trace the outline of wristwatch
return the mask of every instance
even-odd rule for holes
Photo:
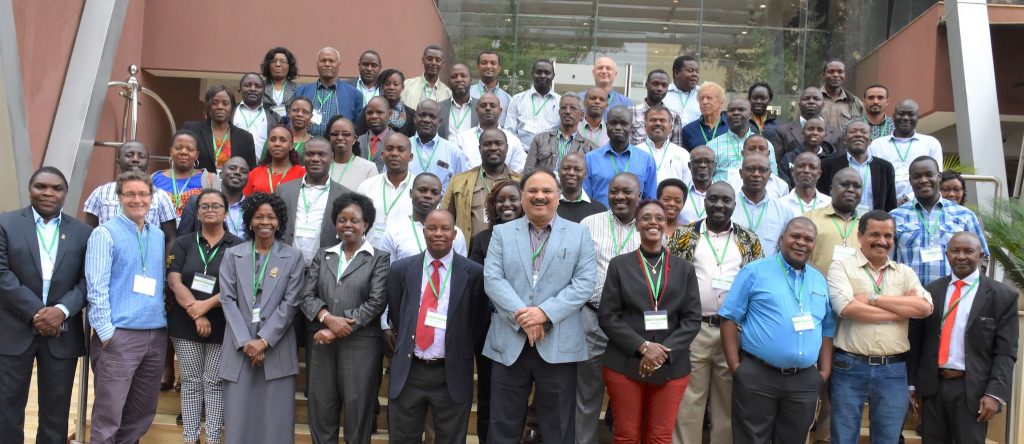
[[[868,296],[868,303],[873,306],[876,305],[879,296],[877,293],[873,293]]]

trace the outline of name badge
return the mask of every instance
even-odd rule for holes
[[[260,322],[261,307],[254,307],[252,310],[252,315],[251,322],[255,324],[256,323]]]
[[[815,328],[815,323],[813,317],[809,314],[804,314],[806,315],[794,316],[792,319],[794,330],[798,332],[812,330]]]
[[[649,331],[662,330],[668,330],[668,318],[667,311],[663,310],[658,311],[645,311],[644,314],[645,330]]]
[[[720,290],[730,290],[734,279],[728,279],[720,276],[718,277],[712,277],[712,288]]]
[[[909,171],[906,166],[901,168],[897,168],[897,170],[895,173],[895,181],[899,182],[904,181],[909,181],[910,179]]]
[[[318,230],[315,228],[299,226],[296,226],[295,231],[295,237],[308,238],[315,238]]]
[[[272,107],[272,111],[282,117],[286,115],[286,111],[285,106],[281,105],[279,106]]]
[[[834,247],[832,260],[835,261],[842,260],[854,256],[856,251],[854,248],[843,245],[835,245]]]
[[[426,326],[431,327],[438,329],[446,329],[447,316],[436,311],[432,310],[428,310],[425,318],[424,322]]]
[[[143,275],[134,275],[133,292],[148,296],[155,296],[156,286],[156,279]]]
[[[921,261],[927,263],[941,261],[943,257],[943,253],[940,247],[930,247],[932,248],[921,249]]]
[[[200,273],[196,273],[193,278],[191,289],[202,293],[213,294],[215,284],[217,278]]]
[[[317,125],[321,124],[323,117],[322,113],[318,110],[314,109],[312,115],[311,120],[310,120],[312,124]]]

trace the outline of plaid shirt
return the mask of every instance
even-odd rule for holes
[[[670,253],[692,262],[698,245],[702,238],[700,228],[707,219],[702,219],[677,229],[671,236],[667,243],[667,247]],[[742,267],[755,260],[763,258],[764,254],[758,237],[754,232],[736,223],[732,223],[735,242],[740,252],[742,260]]]
[[[120,202],[116,193],[116,182],[110,182],[95,189],[84,203],[84,212],[96,216],[100,224],[107,222],[121,213]],[[147,223],[159,228],[162,223],[175,220],[178,215],[169,195],[161,189],[154,187],[151,206],[146,216]]]
[[[310,122],[309,129],[309,134],[321,136],[326,133],[326,127],[331,117],[340,114],[337,97],[337,87],[338,81],[329,87],[324,85],[318,79],[316,83],[315,96],[312,101],[314,110],[319,110],[321,116],[321,121],[318,125]]]
[[[985,256],[989,255],[988,246],[979,222],[974,212],[949,200],[940,198],[930,214],[926,213],[921,205],[914,199],[891,211],[896,227],[896,244],[894,260],[907,265],[916,272],[923,286],[943,276],[949,275],[952,271],[945,255],[948,242],[955,233],[963,231],[973,232],[980,237]],[[941,259],[933,262],[923,262],[922,251],[936,247],[941,250]]]
[[[630,140],[630,144],[638,146],[646,141],[647,137],[645,122],[645,113],[652,107],[646,103],[648,102],[644,99],[631,107],[633,117],[632,130]],[[683,129],[684,125],[680,116],[674,111],[670,109],[670,113],[672,117],[672,131],[669,140],[676,145],[683,146]]]
[[[867,123],[870,128],[872,141],[879,138],[888,136],[892,134],[894,126],[893,118],[889,116],[885,116],[882,123],[877,125],[869,121],[866,115],[863,115],[855,118],[849,122],[846,123],[841,129],[841,134],[845,134],[847,128],[851,122],[860,121]]]
[[[716,168],[713,181],[728,181],[730,171],[736,171],[737,173],[742,165],[742,149],[745,140],[756,133],[749,128],[745,136],[741,138],[731,131],[725,133],[712,139],[707,145],[715,154],[716,164]],[[778,170],[775,153],[771,142],[768,143],[770,167],[773,175],[778,175]]]

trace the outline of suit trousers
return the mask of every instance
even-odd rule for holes
[[[721,344],[719,327],[702,322],[701,327],[690,348],[691,371],[682,404],[678,411],[673,437],[673,444],[702,444],[703,428],[706,407],[710,409],[711,424],[710,443],[732,443],[731,413],[732,405],[732,377]]]
[[[136,442],[148,431],[155,416],[159,396],[161,380],[166,352],[167,330],[163,329],[139,330],[116,329],[107,347],[103,347],[97,334],[92,337],[90,357],[94,371],[94,399],[91,423],[91,443],[99,444]]]
[[[922,418],[921,427],[923,443],[928,444],[940,444],[949,443],[964,444],[985,443],[988,426],[987,422],[977,423],[977,407],[981,400],[973,400],[965,403],[966,389],[966,378],[961,377],[954,379],[939,379],[938,391],[934,396],[922,397],[921,402],[921,412]]]
[[[353,444],[367,444],[371,441],[378,383],[382,370],[382,343],[379,337],[351,335],[335,341],[331,344],[312,345],[309,375],[309,395],[308,412],[313,443],[339,443],[339,419],[344,412],[344,441]],[[315,344],[311,339],[306,344]]]
[[[587,348],[590,359],[577,363],[577,381],[575,427],[575,434],[576,442],[580,444],[598,443],[601,410],[603,405],[605,390],[603,355],[607,346],[608,339],[598,325],[597,312],[586,305],[581,312],[585,331]]]
[[[394,444],[417,444],[421,443],[428,407],[432,416],[436,443],[441,444],[460,444],[465,443],[472,401],[457,403],[452,399],[447,386],[444,364],[429,365],[417,359],[413,359],[410,366],[408,377],[398,397],[391,400],[388,409],[390,442]]]
[[[612,412],[615,419],[614,436],[614,444],[634,443],[655,444],[671,444],[673,435],[673,427],[676,421],[676,415],[688,383],[689,375],[668,381],[664,385],[652,384],[634,380],[606,367],[603,372],[609,393]]]
[[[535,388],[534,400],[537,410],[540,434],[546,442],[569,444],[575,442],[574,424],[576,391],[577,366],[576,362],[554,364],[546,362],[535,348],[524,342],[523,350],[511,367],[494,361],[492,368],[491,409],[488,442],[492,444],[518,444],[522,436],[531,392]],[[556,340],[549,337],[544,340]]]
[[[19,355],[9,356],[0,355],[0,402],[4,406],[0,411],[0,443],[23,443],[25,411],[29,394],[33,364],[37,363],[37,378],[39,415],[36,444],[67,443],[68,419],[72,390],[76,368],[77,358],[64,359],[53,356],[50,351],[48,338],[36,335],[26,351]]]
[[[793,375],[785,375],[753,359],[743,358],[733,377],[732,422],[734,444],[804,444],[814,418],[819,392],[823,383],[820,373],[813,367]]]

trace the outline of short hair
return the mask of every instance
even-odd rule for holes
[[[53,166],[43,166],[35,171],[29,178],[29,185],[33,184],[39,175],[44,174],[51,174],[55,175],[59,177],[66,188],[70,185],[69,184],[64,174],[57,168]]]
[[[868,86],[864,89],[864,95],[866,96],[867,89],[868,90],[874,88],[879,88],[884,90],[886,94],[887,99],[888,98],[890,93],[889,89],[884,85],[879,83],[875,83]]]
[[[675,58],[672,65],[672,69],[673,73],[677,72],[682,70],[686,62],[692,61],[697,63],[697,61],[694,57],[687,55],[682,55]]]
[[[127,182],[138,181],[145,183],[151,192],[153,192],[153,187],[151,177],[143,172],[133,169],[121,173],[117,178],[115,184],[115,192],[119,197],[122,192],[123,184]]]
[[[822,66],[822,73],[823,73],[827,72],[828,66],[829,64],[836,63],[841,63],[843,66],[845,71],[846,66],[845,62],[842,60],[838,58],[831,58],[826,60]]]
[[[316,109],[313,104],[312,100],[310,98],[300,95],[295,95],[287,101],[285,113],[287,118],[287,113],[290,109],[293,104],[299,101],[304,101],[309,104],[311,109]]]
[[[288,212],[286,203],[279,195],[257,192],[242,200],[243,224],[243,228],[247,238],[251,240],[255,238],[251,225],[254,216],[259,207],[265,204],[270,205],[279,223],[278,228],[275,234],[275,239],[281,239],[286,231],[288,223]]]
[[[376,85],[383,85],[387,79],[396,74],[400,77],[401,81],[404,82],[405,80],[405,76],[403,72],[397,69],[390,68],[388,69],[384,69],[378,76],[377,80]]]
[[[320,143],[324,144],[328,147],[328,151],[333,155],[334,151],[334,146],[330,142],[325,136],[313,136],[308,140],[306,141],[304,147],[306,147],[314,143]]]
[[[441,47],[439,45],[433,44],[429,44],[431,45],[426,46],[423,51],[423,55],[425,55],[427,51],[434,50],[440,51],[444,57],[445,53],[445,50]]]
[[[524,175],[520,181],[520,185],[521,189],[525,190],[526,186],[525,185],[529,179],[536,175],[543,174],[547,175],[552,178],[555,182],[558,190],[561,191],[561,185],[556,175],[552,171],[542,168],[536,168]]]
[[[195,141],[197,145],[198,150],[199,137],[196,133],[191,130],[187,129],[179,129],[173,133],[170,140],[172,146],[174,142],[179,136],[186,136],[191,137]]]
[[[654,199],[645,199],[639,202],[634,212],[634,219],[638,219],[641,210],[645,207],[649,205],[654,205],[660,208],[663,212],[667,211],[664,205],[661,201]]]
[[[711,81],[706,81],[700,85],[699,90],[701,92],[706,91],[710,92],[724,103],[726,94],[724,88],[719,84],[715,82]]]
[[[485,199],[485,214],[491,228],[501,223],[500,219],[497,214],[496,203],[499,192],[503,189],[510,186],[515,188],[520,194],[520,199],[522,194],[522,188],[520,184],[512,180],[502,180],[495,184],[491,191],[487,195]],[[523,210],[520,204],[520,214]]]
[[[267,52],[261,65],[261,71],[265,82],[273,82],[270,73],[270,65],[274,58],[278,54],[284,54],[289,64],[289,68],[286,76],[286,80],[292,81],[298,76],[297,66],[297,62],[295,57],[291,51],[283,47],[274,47]]]
[[[933,164],[937,170],[941,171],[938,161],[927,155],[923,155],[916,158],[908,165],[908,169],[914,167],[912,166],[916,164],[922,162],[929,162]]]
[[[659,104],[654,105],[649,108],[644,113],[644,117],[645,121],[650,114],[657,112],[664,112],[669,114],[669,119],[670,125],[673,121],[673,114],[671,110],[663,104],[659,103]]]
[[[882,222],[891,221],[895,224],[893,217],[888,212],[881,210],[871,210],[861,216],[858,226],[858,233],[862,235],[866,233],[868,223],[873,220]]]
[[[414,186],[421,179],[432,179],[436,180],[440,183],[441,182],[440,178],[436,175],[432,173],[428,172],[423,172],[418,174],[413,178],[412,185]]]
[[[375,221],[376,211],[373,202],[370,198],[358,193],[349,192],[340,194],[333,202],[331,209],[331,222],[336,221],[338,216],[343,209],[353,204],[359,207],[363,214],[362,218],[366,225],[366,230],[363,234],[369,231]]]
[[[246,77],[250,76],[254,76],[258,78],[262,82],[266,85],[266,81],[262,78],[260,74],[255,72],[247,72],[243,74],[242,74],[239,81],[239,85],[241,88],[241,85],[244,81]]]
[[[548,64],[552,66],[553,69],[554,65],[554,64],[551,60],[544,58],[535,61],[531,67],[530,73],[531,72],[532,73],[536,68],[538,64],[544,63]]]
[[[667,178],[659,183],[657,189],[656,196],[660,199],[665,189],[669,187],[676,187],[682,190],[684,203],[688,198],[688,186],[681,180],[677,178]]]
[[[207,117],[209,120],[209,109],[212,103],[213,98],[220,92],[225,92],[229,98],[231,104],[231,108],[234,109],[237,105],[235,96],[223,85],[214,85],[208,88],[204,96],[204,101]]]
[[[369,49],[365,50],[360,54],[359,59],[360,59],[366,55],[373,55],[378,58],[378,62],[379,60],[382,64],[382,58],[378,52],[372,49]]]
[[[493,55],[497,57],[498,59],[498,63],[500,66],[501,62],[501,56],[496,51],[490,50],[479,51],[477,58],[477,64],[479,64],[481,60],[481,57],[485,55]]]
[[[649,72],[646,78],[645,82],[649,82],[650,81],[652,76],[656,74],[663,74],[669,77],[669,78],[671,82],[671,77],[665,70],[658,68],[660,69],[655,69]]]
[[[349,124],[353,125],[353,131],[355,131],[355,125],[352,121],[341,114],[338,114],[331,117],[328,121],[326,126],[324,127],[325,129],[324,138],[329,134],[330,129],[337,121],[342,120],[349,122]]]
[[[747,99],[749,100],[753,92],[756,88],[761,87],[765,88],[768,92],[769,100],[772,100],[774,97],[773,89],[771,87],[767,82],[759,81],[754,83],[750,86],[748,90]]]

